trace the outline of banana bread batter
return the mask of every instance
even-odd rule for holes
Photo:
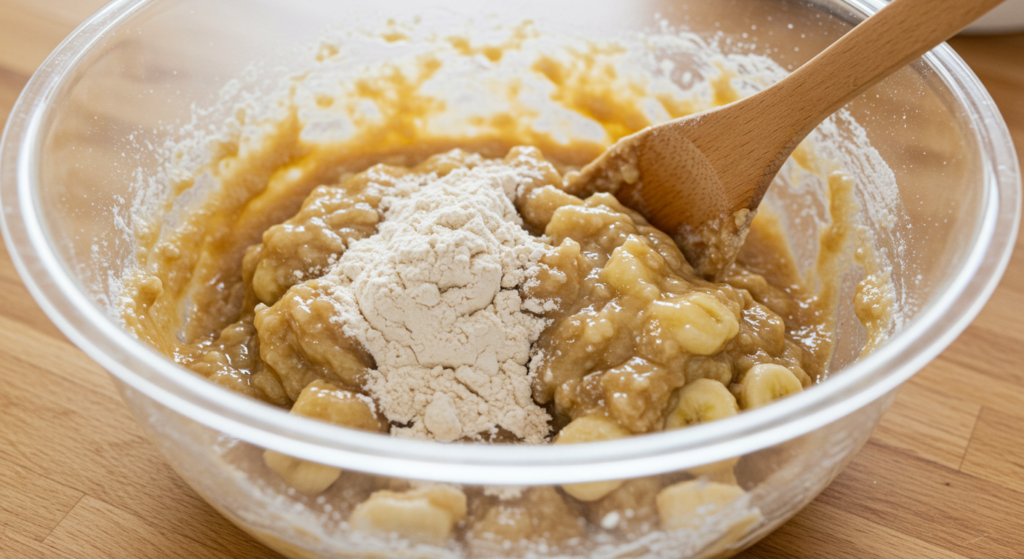
[[[768,209],[756,218],[737,261],[712,282],[699,277],[672,239],[607,193],[578,198],[564,189],[572,174],[615,140],[653,122],[637,108],[649,82],[617,83],[634,79],[608,70],[623,51],[595,45],[556,56],[540,55],[530,68],[553,86],[552,101],[601,125],[605,141],[570,140],[522,126],[533,113],[512,102],[512,111],[474,120],[475,133],[460,136],[428,129],[429,116],[446,108],[420,89],[445,66],[439,54],[421,55],[410,68],[385,67],[351,83],[345,98],[316,97],[319,108],[346,111],[357,130],[346,140],[320,145],[304,140],[305,128],[294,94],[287,115],[273,123],[258,140],[223,142],[208,168],[175,184],[175,193],[186,193],[208,179],[217,184],[169,230],[159,223],[139,232],[141,271],[126,285],[123,309],[127,328],[179,363],[218,384],[298,414],[357,429],[442,441],[571,444],[620,438],[722,419],[793,394],[824,378],[835,343],[835,254],[857,240],[849,181],[839,170],[828,177],[835,221],[824,231],[817,290],[809,289],[795,263],[778,220]],[[628,533],[687,528],[713,507],[726,507],[743,494],[728,461],[686,474],[532,488],[500,497],[478,489],[369,483],[375,491],[351,509],[351,526],[441,545],[458,533],[472,549],[543,540],[548,546],[573,545],[589,528]],[[856,302],[871,348],[888,334],[891,287],[864,256],[867,272]],[[266,466],[299,494],[319,495],[339,480],[340,470],[267,451]],[[737,98],[725,72],[705,98],[652,93],[668,117],[678,117]],[[524,26],[515,40],[487,51],[498,53],[518,49],[532,32]],[[380,117],[368,121],[357,112],[360,100],[372,100]],[[732,525],[737,538],[759,518],[748,514]],[[509,83],[509,96],[522,87]]]

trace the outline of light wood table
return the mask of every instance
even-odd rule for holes
[[[1024,558],[1024,328],[1024,244],[1018,242],[1015,257],[999,289],[975,323],[943,354],[900,390],[897,400],[857,458],[816,501],[779,530],[741,556],[747,558]],[[0,256],[0,558],[279,558],[223,519],[174,474],[131,418],[104,371],[68,342],[34,304],[5,253]],[[100,6],[104,0],[0,0],[0,121],[5,121],[20,90],[43,59],[76,25]],[[1024,35],[956,39],[953,44],[983,80],[1005,116],[1021,155],[1024,144]]]

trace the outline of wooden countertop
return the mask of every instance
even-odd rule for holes
[[[902,388],[895,403],[860,454],[822,495],[784,526],[744,554],[743,558],[1024,558],[1024,330],[1019,326],[1024,310],[1024,241],[1020,241],[1001,285],[976,321],[949,349]],[[175,475],[129,414],[105,372],[70,343],[41,312],[18,277],[5,249],[0,248],[0,403],[0,558],[267,558],[278,557],[226,521]],[[106,0],[0,0],[0,122],[5,121],[22,87],[43,58],[78,24]],[[981,78],[1005,116],[1022,160],[1024,151],[1024,34],[956,39],[953,45]]]

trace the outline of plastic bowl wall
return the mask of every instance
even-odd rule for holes
[[[193,111],[211,105],[256,60],[269,84],[285,76],[309,52],[288,47],[321,35],[326,24],[353,29],[376,27],[389,18],[421,13],[446,14],[455,20],[477,13],[496,14],[500,21],[532,20],[549,29],[599,38],[656,27],[656,17],[699,33],[742,37],[785,67],[800,65],[883,4],[875,0],[803,2],[731,0],[712,3],[675,1],[562,3],[544,2],[396,2],[387,4],[312,0],[300,4],[281,0],[136,0],[112,2],[69,37],[33,77],[9,118],[0,161],[4,235],[16,265],[39,304],[68,337],[115,376],[128,405],[177,471],[218,510],[268,545],[292,557],[388,555],[463,556],[468,552],[459,542],[436,546],[370,536],[348,529],[340,506],[289,492],[261,463],[262,448],[377,476],[346,473],[331,491],[339,495],[414,479],[459,483],[470,493],[493,485],[541,486],[612,479],[684,479],[686,470],[737,457],[746,497],[704,525],[669,533],[656,529],[643,537],[593,521],[587,537],[567,548],[535,547],[539,555],[688,557],[732,554],[765,535],[815,498],[865,441],[892,398],[894,389],[947,346],[980,310],[1005,268],[1018,227],[1020,174],[1008,133],[990,98],[960,59],[945,45],[881,84],[847,107],[896,176],[903,208],[888,232],[905,246],[892,278],[903,288],[900,329],[881,349],[858,361],[855,347],[843,349],[829,380],[797,396],[729,420],[674,432],[570,448],[438,445],[364,434],[295,417],[212,385],[130,337],[110,316],[112,280],[134,261],[131,225],[120,217],[143,193],[132,185],[153,172],[158,157],[136,146],[162,146],[198,113],[197,126],[217,125],[228,115]],[[736,521],[753,510],[760,520],[750,528]]]

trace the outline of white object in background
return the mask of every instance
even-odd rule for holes
[[[1007,0],[1002,4],[998,6],[966,28],[963,32],[968,34],[987,33],[1008,33],[1018,31],[1024,31],[1024,0]]]

